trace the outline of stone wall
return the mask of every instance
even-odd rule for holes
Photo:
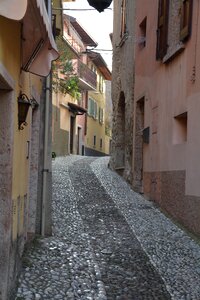
[[[7,299],[7,293],[11,288],[15,284],[8,279],[13,277],[15,273],[11,271],[14,269],[14,263],[11,262],[11,255],[15,253],[14,247],[11,243],[12,221],[12,183],[13,161],[13,146],[14,138],[13,134],[14,112],[14,107],[15,95],[13,90],[14,88],[14,80],[10,76],[5,68],[0,64],[0,135],[0,238],[0,299]]]
[[[114,27],[112,44],[113,42],[113,57],[112,80],[112,92],[113,114],[112,143],[111,152],[110,166],[112,170],[123,169],[122,175],[128,182],[132,182],[132,158],[133,136],[133,105],[134,97],[133,95],[134,89],[134,24],[132,21],[134,19],[135,7],[135,1],[127,1],[126,10],[126,30],[122,37],[120,36],[121,28],[121,10],[122,0],[114,1]],[[125,120],[125,124],[121,123]]]
[[[144,192],[147,197],[151,200],[156,202],[160,207],[176,221],[183,225],[183,226],[196,235],[200,236],[200,220],[199,216],[200,206],[200,197],[196,197],[191,195],[185,195],[185,171],[168,171],[164,172],[144,172]]]
[[[36,234],[42,234],[42,224],[44,227],[44,234],[48,236],[52,233],[52,192],[52,129],[52,107],[51,96],[49,100],[46,99],[46,83],[44,80],[43,85],[43,93],[41,97],[40,108],[40,119],[45,121],[45,111],[48,106],[48,112],[47,112],[49,116],[48,120],[48,124],[46,124],[48,127],[48,147],[46,155],[46,163],[44,156],[44,146],[45,128],[45,123],[44,121],[40,123],[40,142],[39,146],[40,146],[39,150],[38,187],[37,195],[36,222]],[[43,191],[44,185],[46,190],[45,195],[45,200],[44,198]],[[46,103],[47,100],[50,103]],[[43,169],[45,165],[46,169]],[[44,184],[44,178],[46,179]],[[46,172],[45,177],[44,172]]]
[[[32,88],[32,95],[37,102],[38,103],[38,107],[33,108],[32,111],[31,135],[31,141],[29,141],[29,155],[28,159],[30,160],[30,164],[29,187],[29,199],[28,216],[27,233],[28,239],[33,237],[35,234],[36,222],[36,218],[37,196],[38,185],[39,155],[39,147],[40,125],[40,95],[36,92],[34,88]]]

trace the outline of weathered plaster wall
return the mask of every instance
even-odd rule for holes
[[[149,143],[144,145],[142,149],[143,158],[142,169],[144,176],[143,181],[144,193],[160,204],[163,209],[189,229],[199,235],[200,231],[199,217],[200,187],[198,180],[200,173],[200,167],[199,154],[200,140],[199,136],[200,126],[198,121],[200,109],[199,102],[200,88],[200,78],[199,74],[200,60],[198,54],[200,47],[200,28],[196,25],[199,18],[199,2],[193,2],[192,32],[190,38],[183,44],[179,42],[180,14],[180,1],[170,1],[170,7],[168,45],[167,53],[162,61],[156,61],[156,40],[157,18],[158,1],[152,3],[142,0],[137,3],[136,19],[137,35],[138,39],[140,33],[139,26],[144,18],[147,17],[146,44],[142,49],[140,45],[136,45],[136,59],[135,68],[136,72],[135,91],[135,97],[137,102],[144,96],[144,128],[150,127]],[[182,114],[186,116],[184,121],[178,121],[176,117]],[[184,128],[181,124],[185,123]]]
[[[0,82],[2,81],[4,79],[4,88],[7,88],[7,90],[2,90],[1,82],[0,85],[0,150],[0,214],[0,278],[0,299],[6,299],[7,291],[9,284],[7,280],[9,272],[10,259],[9,252],[11,245],[12,221],[12,174],[13,164],[12,166],[13,158],[13,111],[14,93],[12,89],[14,86],[6,82],[5,78],[1,78],[2,72],[2,66],[0,66]]]
[[[20,71],[21,47],[20,43],[21,35],[21,23],[0,17],[0,93],[1,119],[0,123],[1,141],[1,170],[5,171],[0,176],[2,192],[0,194],[0,226],[1,230],[0,253],[0,277],[0,300],[8,300],[15,286],[15,280],[19,270],[20,261],[27,233],[27,222],[28,218],[27,214],[29,203],[29,177],[30,173],[29,166],[29,158],[27,158],[27,141],[30,141],[31,115],[31,110],[30,108],[27,120],[28,125],[22,130],[18,130],[18,109],[17,98],[21,90],[30,98],[31,94],[31,86],[35,87],[40,94],[41,86],[40,78]]]
[[[70,123],[70,113],[67,107],[68,107],[68,102],[73,102],[72,98],[67,93],[65,96],[59,93],[53,93],[52,122],[52,151],[54,151],[55,152],[57,156],[62,156],[71,154],[70,153],[69,141]]]

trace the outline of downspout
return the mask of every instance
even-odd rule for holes
[[[41,232],[42,236],[44,236],[46,232],[46,212],[47,200],[46,202],[47,196],[47,187],[48,189],[47,181],[47,177],[50,170],[49,168],[48,149],[48,144],[49,138],[48,140],[49,132],[49,118],[50,98],[50,84],[51,80],[50,79],[50,75],[46,78],[45,95],[45,104],[44,133],[44,153],[43,166],[42,175],[43,179],[42,192],[42,225]]]
[[[44,117],[44,155],[43,164],[42,177],[43,181],[42,190],[42,213],[41,228],[41,232],[42,236],[45,236],[46,234],[51,232],[51,230],[46,228],[49,227],[46,225],[47,221],[47,211],[48,211],[47,207],[48,203],[47,204],[48,188],[48,180],[49,174],[51,171],[51,156],[50,158],[48,154],[49,142],[49,123],[50,119],[49,117],[51,101],[51,76],[50,74],[46,77],[45,90],[45,105],[44,110],[45,108]],[[47,0],[47,10],[51,25],[51,0]]]

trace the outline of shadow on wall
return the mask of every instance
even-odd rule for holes
[[[60,110],[55,106],[53,106],[53,129],[52,148],[52,152],[56,153],[56,156],[62,156],[69,155],[69,131],[61,129],[60,126]]]
[[[117,137],[115,145],[116,156],[115,165],[115,170],[121,174],[119,175],[123,175],[123,172],[125,168],[125,123],[125,97],[124,92],[121,92],[120,94],[120,98],[119,100],[117,113],[116,120]]]

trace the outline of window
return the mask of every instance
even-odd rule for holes
[[[173,144],[181,144],[187,141],[187,112],[183,113],[174,117],[173,132]]]
[[[182,0],[181,9],[181,18],[180,35],[180,39],[181,41],[185,41],[190,35],[191,31],[191,27],[192,13],[192,0]]]
[[[184,42],[189,38],[191,33],[192,15],[192,6],[193,0],[159,0],[158,15],[157,41],[156,58],[161,60],[165,63],[170,61],[180,53],[184,50]]]
[[[150,136],[150,127],[147,127],[143,129],[143,142],[147,144],[149,144]]]
[[[99,90],[102,94],[103,92],[103,87],[104,81],[102,75],[99,75]]]
[[[104,109],[99,107],[99,123],[102,124],[104,123]]]
[[[158,17],[157,37],[157,44],[156,59],[162,59],[165,55],[167,53],[167,49],[168,31],[168,24],[169,6],[169,0],[159,0]]]
[[[95,148],[96,144],[96,136],[94,136],[93,139],[93,145]]]
[[[94,119],[98,119],[98,115],[97,110],[98,106],[97,108],[97,104],[94,99],[89,98],[88,103],[88,115],[94,118]]]
[[[140,47],[143,48],[146,46],[146,35],[147,23],[147,19],[146,16],[139,26],[140,27],[140,31],[139,44]]]
[[[92,64],[91,67],[91,69],[96,75],[97,71],[96,67]]]
[[[121,11],[121,30],[120,37],[122,38],[126,32],[126,0],[122,0]]]
[[[56,14],[52,14],[52,30],[54,38],[56,37]]]
[[[100,140],[100,148],[102,148],[103,144],[102,137]]]

